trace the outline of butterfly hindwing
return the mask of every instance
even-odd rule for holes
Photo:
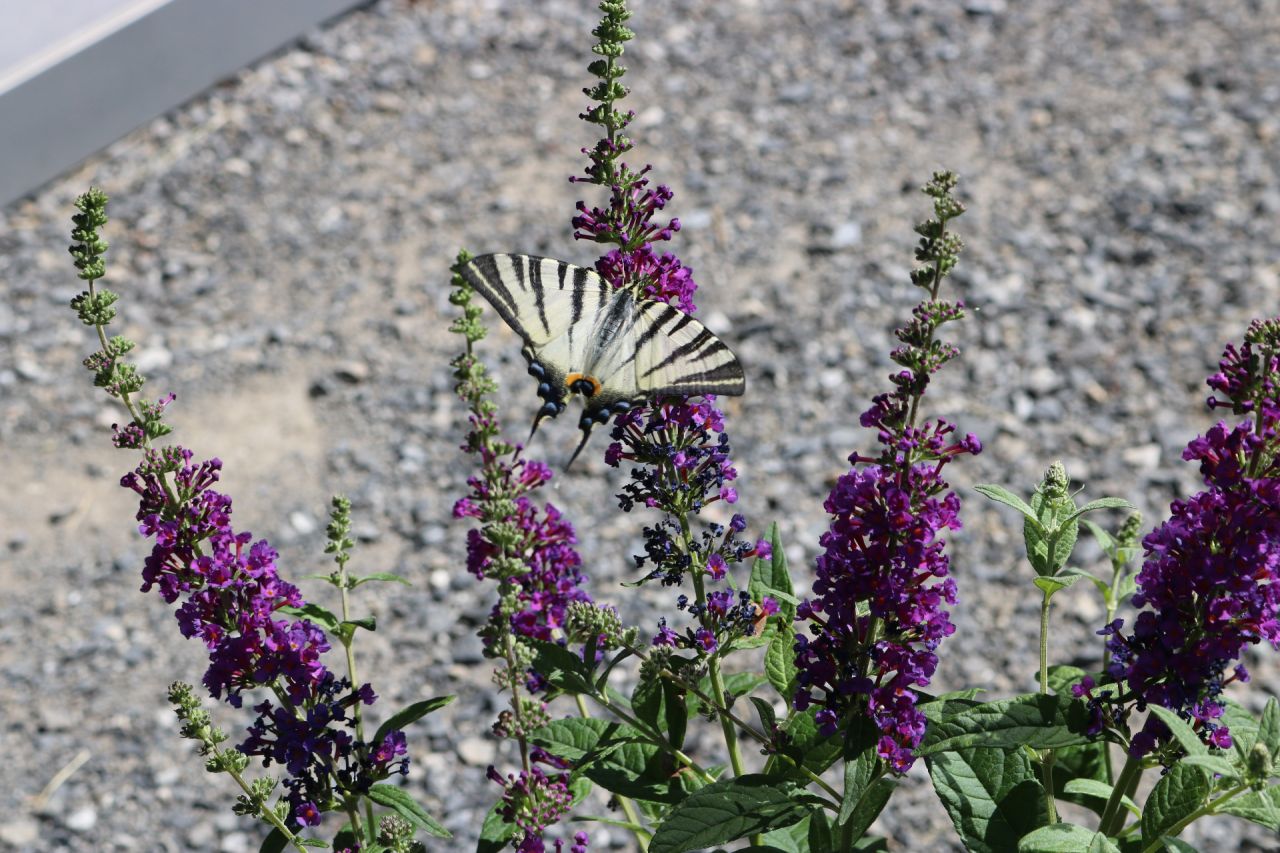
[[[693,317],[663,303],[647,302],[641,307],[640,331],[635,341],[635,381],[638,391],[646,397],[669,396],[689,396],[705,394],[740,395],[745,392],[745,378],[741,365],[728,346]]]

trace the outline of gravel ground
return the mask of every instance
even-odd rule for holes
[[[412,788],[458,837],[431,850],[468,850],[495,789],[483,768],[512,758],[486,731],[500,704],[474,636],[490,598],[462,569],[464,528],[448,517],[468,471],[455,449],[464,419],[450,392],[447,269],[455,251],[528,251],[589,263],[593,252],[569,238],[580,149],[594,138],[581,121],[591,2],[375,2],[134,133],[29,199],[0,211],[0,499],[0,848],[19,850],[254,850],[261,831],[229,813],[230,780],[209,777],[174,732],[164,685],[203,672],[202,649],[181,639],[162,601],[136,593],[144,545],[132,531],[132,506],[115,482],[131,462],[108,445],[113,411],[78,366],[91,342],[65,305],[78,288],[64,250],[72,197],[94,182],[113,195],[109,282],[123,293],[123,332],[138,338],[152,396],[175,390],[177,438],[202,454],[222,456],[240,524],[274,540],[293,578],[321,569],[327,495],[341,490],[355,500],[361,568],[400,571],[416,584],[361,595],[382,626],[359,650],[386,707],[449,691],[459,700],[411,732]],[[916,298],[904,279],[925,199],[913,190],[937,167],[959,170],[970,211],[958,225],[969,247],[954,281],[975,312],[952,332],[966,356],[937,382],[932,407],[982,436],[988,450],[949,469],[958,488],[993,480],[1026,492],[1051,460],[1061,458],[1086,497],[1126,495],[1153,521],[1197,482],[1179,450],[1210,423],[1202,380],[1253,315],[1275,314],[1280,284],[1280,4],[1276,0],[865,2],[748,0],[726,3],[643,0],[632,23],[640,36],[628,54],[638,152],[677,193],[670,210],[686,224],[674,247],[699,278],[701,313],[748,365],[749,396],[728,402],[744,509],[756,529],[777,518],[798,571],[808,572],[825,519],[820,502],[852,450],[872,444],[856,417],[885,382],[892,330]],[[1036,609],[1014,519],[967,491],[966,528],[953,543],[963,601],[936,680],[939,688],[986,685],[998,695],[1032,688]],[[602,463],[599,436],[592,456],[561,480],[553,498],[578,525],[593,592],[648,626],[670,606],[663,590],[622,591],[643,519],[610,509],[620,476]],[[947,849],[955,841],[919,767],[876,826],[899,851]],[[1102,608],[1084,585],[1058,597],[1056,658],[1093,663]],[[535,401],[512,335],[502,330],[483,345],[501,373],[510,419],[522,430]],[[1187,836],[1205,849],[1277,850],[1275,838],[1225,819]],[[577,439],[572,421],[543,427],[532,450],[561,465]],[[1255,705],[1280,685],[1274,656],[1261,656],[1249,697]],[[595,849],[630,849],[617,831],[595,830]],[[233,731],[246,718],[219,713]]]

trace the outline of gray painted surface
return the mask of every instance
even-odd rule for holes
[[[362,4],[364,0],[51,0],[0,0],[0,19],[9,23],[0,34],[0,205],[27,194],[142,123],[191,98],[214,83],[286,43],[322,21]]]

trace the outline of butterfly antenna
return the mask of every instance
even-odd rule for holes
[[[564,469],[566,473],[570,467],[588,442],[591,433],[592,425],[589,425],[583,428],[583,437],[572,455],[566,464]]]

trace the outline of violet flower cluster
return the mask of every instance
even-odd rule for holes
[[[372,704],[377,697],[368,683],[353,691],[349,681],[335,677],[320,660],[331,647],[325,633],[307,619],[277,619],[281,607],[301,608],[305,603],[298,589],[280,578],[276,567],[277,553],[264,539],[254,542],[249,532],[237,532],[231,524],[232,498],[213,490],[222,466],[218,458],[195,464],[191,451],[180,447],[148,450],[139,468],[123,477],[120,484],[139,494],[139,532],[156,542],[144,565],[142,592],[156,588],[167,604],[183,599],[175,615],[184,636],[199,638],[209,651],[210,664],[202,681],[212,696],[240,708],[246,691],[269,686],[278,697],[253,707],[259,713],[239,751],[284,765],[291,776],[285,781],[294,820],[301,825],[318,825],[322,811],[332,808],[336,797],[366,792],[372,784],[396,772],[408,773],[404,733],[391,731],[377,744],[358,744],[353,736],[355,703]]]
[[[878,396],[861,418],[862,426],[876,429],[881,451],[878,457],[849,456],[853,469],[841,476],[824,504],[833,521],[819,542],[825,550],[817,562],[813,595],[797,608],[797,620],[809,622],[809,635],[796,634],[797,690],[793,701],[797,711],[820,705],[814,718],[823,733],[834,736],[852,715],[868,717],[880,731],[877,753],[894,772],[905,772],[914,762],[913,750],[924,735],[925,717],[916,706],[915,688],[928,685],[937,665],[936,648],[954,629],[945,606],[956,603],[956,590],[943,537],[946,530],[960,530],[959,499],[941,476],[943,468],[959,454],[981,452],[981,444],[973,434],[957,437],[954,425],[940,418],[916,427],[913,421],[933,372],[958,354],[954,347],[934,340],[938,326],[963,316],[962,305],[937,301],[942,276],[953,266],[959,243],[944,232],[946,221],[964,211],[950,196],[955,177],[942,173],[924,191],[934,197],[937,217],[918,228],[924,238],[916,259],[931,263],[912,277],[930,296],[916,308],[912,321],[896,332],[903,345],[891,355],[904,369],[890,377],[895,390]]]
[[[1233,743],[1227,726],[1220,722],[1224,710],[1222,689],[1232,681],[1248,681],[1246,666],[1236,663],[1245,647],[1264,640],[1280,649],[1280,469],[1276,455],[1280,440],[1280,397],[1275,380],[1280,367],[1280,321],[1254,321],[1241,347],[1227,345],[1218,371],[1207,383],[1226,399],[1209,397],[1210,408],[1225,407],[1252,418],[1233,427],[1221,422],[1189,443],[1182,458],[1199,462],[1205,490],[1171,504],[1171,517],[1144,538],[1145,562],[1136,579],[1139,591],[1132,599],[1139,612],[1129,633],[1123,631],[1123,620],[1116,620],[1103,629],[1112,656],[1108,674],[1129,689],[1127,697],[1139,711],[1153,703],[1173,710],[1190,721],[1207,743],[1225,749]],[[1130,743],[1129,754],[1140,758],[1165,744],[1168,729],[1153,716]]]

